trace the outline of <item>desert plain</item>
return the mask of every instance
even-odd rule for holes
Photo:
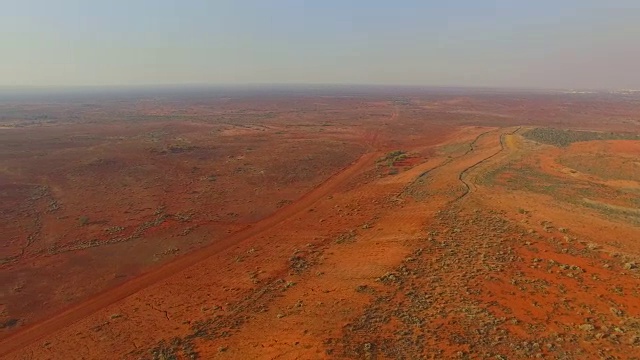
[[[640,94],[623,92],[586,93],[484,89],[338,88],[300,89],[173,92],[32,99],[6,99],[0,102],[0,357],[4,359],[476,359],[640,359]]]

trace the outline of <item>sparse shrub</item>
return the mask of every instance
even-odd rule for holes
[[[125,228],[121,226],[113,226],[103,229],[109,234],[115,234],[123,231]]]
[[[290,258],[290,266],[294,272],[298,274],[301,273],[310,266],[309,262],[307,260],[300,256],[294,256]]]
[[[524,137],[534,141],[560,147],[565,147],[575,142],[591,141],[596,140],[636,140],[640,139],[640,135],[628,133],[599,132],[564,130],[548,128],[536,128],[524,133]]]
[[[80,226],[84,226],[88,224],[89,222],[89,217],[84,215],[82,216],[80,216],[78,220],[80,225]]]
[[[0,329],[11,328],[17,325],[19,321],[18,319],[12,318],[13,319],[9,319],[4,322],[0,323]]]
[[[383,157],[377,160],[377,162],[387,162],[392,161],[400,156],[402,156],[406,157],[406,152],[401,150],[396,150],[389,152]]]
[[[184,222],[190,221],[193,215],[192,213],[186,212],[184,213],[176,213],[174,216],[174,217],[177,221]]]
[[[335,241],[336,242],[334,243],[341,244],[349,242],[353,242],[355,240],[356,234],[354,231],[348,231],[350,232],[346,232],[339,235]]]

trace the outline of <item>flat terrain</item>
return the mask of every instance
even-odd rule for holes
[[[0,104],[0,198],[1,322],[0,357],[10,359],[135,359],[498,358],[617,359],[640,358],[640,277],[640,98],[617,95],[428,91],[389,89],[382,91],[316,94],[312,92],[178,98],[174,97],[45,103],[19,102]]]

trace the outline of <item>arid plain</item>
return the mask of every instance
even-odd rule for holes
[[[182,96],[173,95],[28,102],[8,101],[0,104],[0,357],[8,359],[294,359],[361,358],[367,359],[470,358],[628,359],[640,357],[640,95],[628,93],[575,93],[445,89],[301,90]]]

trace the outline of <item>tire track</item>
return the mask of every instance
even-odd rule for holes
[[[454,199],[451,203],[455,203],[460,201],[470,194],[472,192],[471,188],[472,184],[464,179],[464,177],[469,171],[490,160],[501,153],[505,150],[504,136],[508,134],[509,135],[513,135],[522,128],[520,126],[513,131],[509,133],[500,133],[500,149],[493,154],[477,162],[462,170],[458,175],[458,179],[465,186],[465,190],[463,194]],[[476,149],[472,149],[473,152]]]
[[[401,191],[399,195],[402,195],[418,181],[422,178],[439,169],[449,164],[454,161],[463,157],[474,151],[475,144],[479,141],[481,137],[495,130],[489,130],[481,133],[475,137],[473,141],[469,143],[469,149],[464,153],[460,155],[455,157],[449,158],[438,165],[432,168],[425,171],[418,176]]]

